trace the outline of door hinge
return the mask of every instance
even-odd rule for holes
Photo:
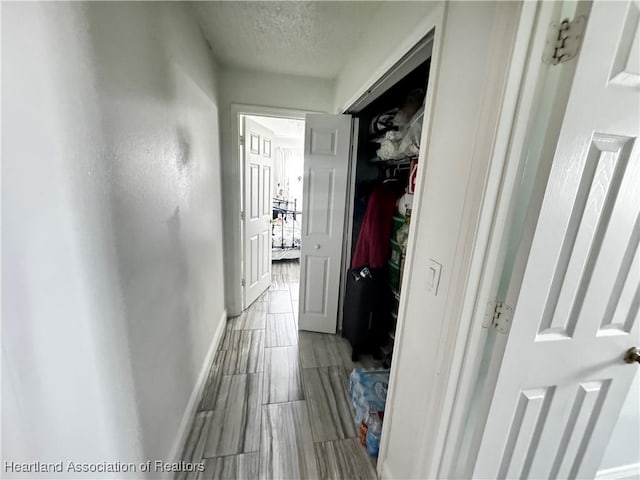
[[[513,315],[513,311],[512,307],[501,301],[494,302],[489,302],[484,322],[483,322],[482,326],[486,328],[495,328],[502,333],[508,333],[512,322]]]
[[[572,20],[565,18],[559,24],[554,22],[551,26],[543,58],[543,62],[555,65],[565,62],[573,58],[577,55],[585,29],[586,21],[586,16],[580,16]]]
[[[245,213],[246,212],[242,211],[240,213],[240,219],[243,220],[245,219]]]
[[[244,287],[246,286],[246,283],[244,278],[242,278],[241,281],[241,286]]]
[[[240,146],[244,146],[245,144],[245,139],[244,135],[241,135],[239,140],[240,142]]]

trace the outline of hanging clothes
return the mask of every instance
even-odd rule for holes
[[[376,269],[385,267],[389,256],[392,219],[398,197],[396,191],[388,184],[381,183],[374,188],[368,201],[367,208],[352,260],[351,268],[359,268],[365,266]]]

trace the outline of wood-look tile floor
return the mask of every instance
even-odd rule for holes
[[[272,287],[240,316],[228,320],[223,340],[212,364],[193,425],[183,453],[183,461],[205,463],[205,472],[178,474],[177,478],[198,480],[213,479],[352,479],[365,480],[377,478],[373,462],[357,439],[357,431],[347,389],[349,371],[356,368],[380,366],[373,359],[365,357],[359,362],[352,362],[349,343],[340,336],[298,331],[297,319],[299,261],[274,262],[272,270]]]

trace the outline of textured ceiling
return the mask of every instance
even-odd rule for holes
[[[214,1],[210,2],[193,2],[194,7],[203,32],[211,44],[215,57],[222,65],[269,72],[329,78],[334,78],[339,73],[349,54],[356,46],[380,2],[320,1]]]

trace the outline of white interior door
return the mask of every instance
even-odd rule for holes
[[[301,246],[301,268],[299,302],[299,329],[328,333],[336,333],[344,220],[351,139],[351,117],[347,115],[312,114],[305,117],[305,142],[302,241]]]
[[[638,21],[640,17],[637,3],[594,2],[589,18],[566,111],[520,291],[496,387],[474,471],[473,478],[593,478],[639,364],[624,363],[625,350],[638,345],[638,319],[640,268],[638,247],[640,231],[640,155],[638,147],[640,87]]]
[[[271,228],[272,206],[273,138],[273,132],[247,117],[243,117],[244,121],[243,131],[244,139],[244,187],[245,192],[244,205],[244,309],[252,304],[271,284]]]

